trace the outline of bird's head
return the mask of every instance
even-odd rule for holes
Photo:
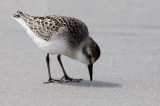
[[[78,55],[78,60],[87,65],[88,67],[90,78],[91,82],[92,81],[93,71],[93,63],[97,62],[96,61],[100,56],[101,52],[99,46],[97,44],[92,38],[89,37],[83,42],[81,47],[82,47],[81,51]]]

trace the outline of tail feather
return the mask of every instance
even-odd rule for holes
[[[20,18],[20,15],[15,14],[14,13],[12,17],[15,18]]]
[[[17,14],[13,14],[12,18],[19,22],[25,29],[28,29],[28,27],[32,27],[33,25],[33,16],[31,16],[20,11],[17,11]]]
[[[22,19],[27,20],[31,18],[31,16],[22,12],[18,10],[17,13],[18,13],[18,17],[19,15]]]
[[[18,14],[13,14],[12,18],[14,19],[23,26],[26,30],[32,26],[29,24],[33,23],[33,17],[20,11],[17,11]]]

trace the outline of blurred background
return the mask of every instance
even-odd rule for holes
[[[63,102],[70,106],[73,105],[98,105],[104,106],[104,104],[110,106],[159,106],[160,102],[160,70],[160,13],[160,0],[1,0],[0,5],[0,73],[1,82],[0,91],[0,102],[3,105],[9,104],[14,105],[23,105],[29,103],[29,105],[37,104],[38,105],[47,105],[51,104],[58,105],[63,105]],[[69,86],[53,84],[46,86],[42,85],[42,82],[47,81],[48,77],[47,72],[47,68],[45,60],[46,53],[37,48],[25,31],[16,21],[11,18],[12,14],[16,14],[17,10],[20,10],[25,13],[36,16],[53,15],[61,15],[75,17],[85,22],[88,27],[90,34],[99,45],[102,53],[100,59],[94,64],[94,81],[98,81],[102,85],[91,84],[91,86],[96,86],[97,88],[93,87],[92,90],[86,86],[84,90],[82,86],[85,86],[91,83],[78,86]],[[63,56],[62,59],[65,68],[70,76],[76,78],[81,78],[89,80],[88,72],[86,66],[78,62]],[[53,78],[59,78],[63,75],[55,56],[51,56],[51,67]],[[55,93],[57,89],[61,91]],[[57,99],[52,101],[52,97]],[[42,91],[42,95],[38,93]],[[115,85],[120,85],[120,88]],[[109,88],[115,88],[113,89],[107,89]],[[74,91],[76,92],[71,92],[70,90]],[[9,99],[10,103],[7,103]],[[64,90],[60,89],[63,87]],[[44,92],[49,91],[51,92]]]
[[[35,1],[29,0],[2,0],[0,5],[1,7],[0,14],[1,24],[0,29],[3,30],[9,29],[12,30],[19,30],[22,28],[20,27],[15,27],[13,20],[10,19],[10,15],[11,17],[13,13],[14,15],[18,9],[29,14],[42,16],[45,15],[49,15],[54,14],[59,15],[63,15],[76,17],[84,21],[88,26],[91,32],[98,33],[102,34],[107,32],[108,33],[104,35],[115,34],[130,34],[128,35],[135,34],[145,33],[149,32],[150,34],[151,30],[155,30],[159,28],[159,24],[160,16],[158,11],[160,7],[158,0],[104,0],[99,1],[95,0],[71,0],[67,1],[63,0],[33,0]],[[16,26],[18,26],[17,23]]]

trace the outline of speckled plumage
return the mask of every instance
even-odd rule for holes
[[[74,47],[79,46],[80,43],[87,37],[89,33],[88,34],[88,29],[86,25],[81,21],[75,18],[63,16],[59,16],[53,15],[42,17],[35,16],[31,16],[27,14],[20,12],[19,13],[19,14],[21,17],[34,33],[39,37],[44,40],[48,41],[55,37],[55,35],[54,33],[58,32],[61,27],[67,28],[63,31],[63,35],[66,36],[67,36],[68,40],[70,43],[70,45]]]
[[[64,55],[88,65],[88,67],[90,75],[90,79],[92,82],[92,71],[93,63],[99,58],[100,54],[100,49],[98,45],[89,35],[88,29],[86,25],[81,21],[75,18],[63,16],[59,16],[53,15],[41,17],[42,16],[31,16],[20,11],[17,11],[18,15],[13,15],[13,18],[23,26],[26,30],[28,34],[32,39],[37,46],[46,52],[47,52],[47,56],[46,58],[49,76],[49,81],[50,81],[54,80],[51,77],[49,63],[49,54],[54,54],[58,55],[58,60],[62,68],[64,75],[65,76],[61,78],[69,79],[67,80],[73,81],[73,79],[68,77],[68,75],[66,74],[61,61],[60,56],[60,55]],[[78,81],[80,80],[75,80]]]

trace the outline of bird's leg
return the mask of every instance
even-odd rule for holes
[[[48,70],[48,74],[49,76],[48,82],[44,82],[47,83],[54,82],[55,81],[59,81],[57,80],[52,79],[50,69],[50,63],[49,52],[46,57],[46,61]]]
[[[63,81],[66,82],[78,82],[82,80],[83,79],[75,79],[68,77],[68,76],[64,69],[63,65],[61,61],[61,55],[58,55],[57,58],[59,62],[62,69],[64,76],[58,81],[63,82]]]

